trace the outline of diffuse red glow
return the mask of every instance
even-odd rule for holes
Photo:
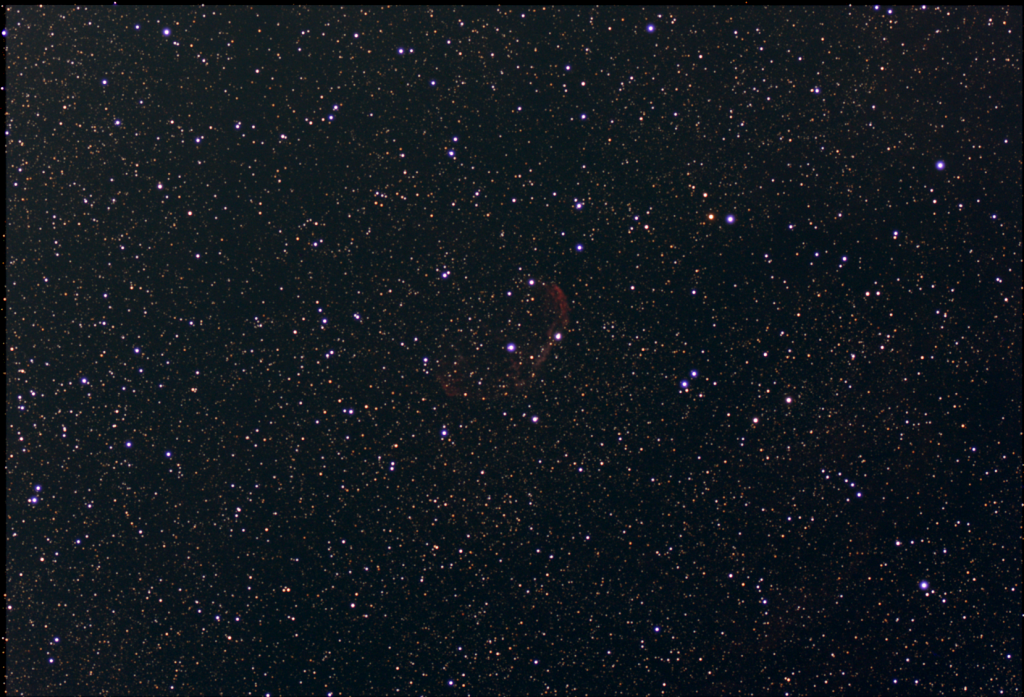
[[[555,346],[560,342],[569,323],[569,302],[558,284],[534,282],[514,290],[511,301],[492,308],[493,316],[468,328],[474,339],[435,361],[435,376],[447,396],[472,399],[485,399],[522,394],[532,386]]]

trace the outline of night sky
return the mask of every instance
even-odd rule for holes
[[[13,694],[985,694],[1021,694],[1021,83],[1021,8],[858,7],[674,9],[8,8],[6,13],[7,427],[7,690]]]

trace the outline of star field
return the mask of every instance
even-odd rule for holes
[[[7,67],[7,682],[10,694],[1021,694],[1021,11],[1019,7],[687,8],[660,11],[617,8],[40,7],[8,7],[3,36]]]

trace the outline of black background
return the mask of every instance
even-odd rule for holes
[[[14,694],[706,693],[1021,694],[1021,9],[879,8],[651,9],[7,8],[5,39],[7,88],[7,689]],[[526,394],[480,401],[446,397],[430,367],[481,297],[533,277],[561,286],[571,307],[566,335]]]

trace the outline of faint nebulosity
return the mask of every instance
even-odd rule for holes
[[[1017,7],[627,8],[33,7],[7,8],[7,675],[10,694],[312,695],[349,694],[1021,694],[1021,10]]]
[[[433,363],[437,378],[447,396],[480,399],[503,397],[528,392],[554,348],[565,338],[570,313],[568,301],[558,284],[531,279],[505,290],[489,291],[485,290],[461,303],[459,316],[445,318],[446,339]]]

